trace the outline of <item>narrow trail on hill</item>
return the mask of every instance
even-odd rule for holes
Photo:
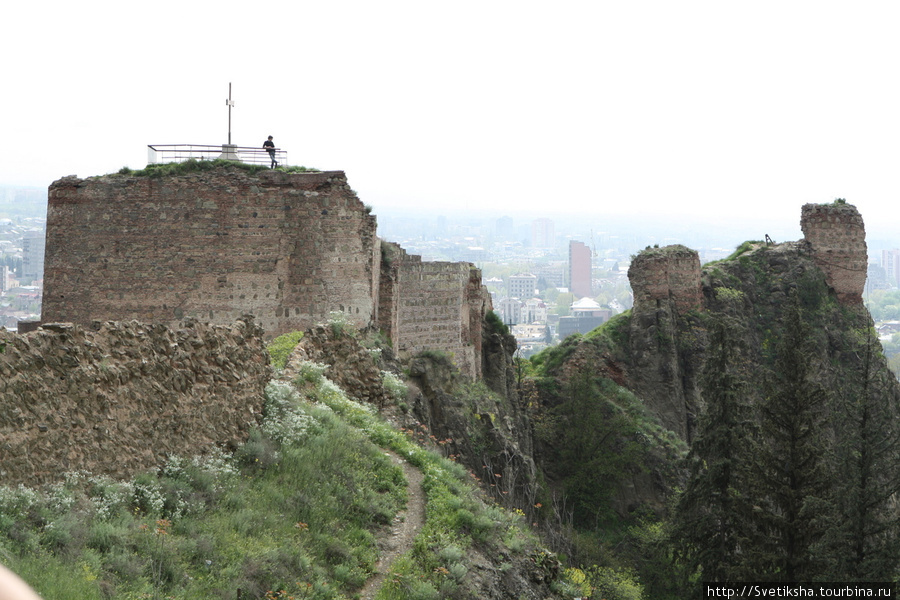
[[[382,585],[387,573],[396,559],[411,549],[416,536],[424,524],[425,516],[425,495],[422,485],[424,477],[421,471],[397,454],[389,450],[385,450],[385,454],[391,457],[392,462],[402,467],[408,483],[408,500],[406,509],[396,515],[391,526],[377,536],[377,543],[380,555],[375,567],[375,573],[366,583],[360,592],[360,600],[372,600]]]

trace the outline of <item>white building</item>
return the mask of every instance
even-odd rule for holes
[[[537,276],[532,274],[518,274],[509,276],[507,283],[507,292],[509,297],[513,298],[526,299],[531,298],[536,295],[537,280]]]
[[[528,324],[539,323],[546,324],[548,315],[548,308],[544,301],[538,298],[531,298],[523,302],[521,311],[522,315],[521,322]]]
[[[495,305],[495,309],[503,323],[509,326],[518,324],[522,322],[522,309],[523,303],[516,298],[507,297],[502,299]]]

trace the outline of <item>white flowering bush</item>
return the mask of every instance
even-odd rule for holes
[[[398,377],[394,374],[388,371],[382,370],[381,375],[383,385],[388,396],[398,403],[406,400],[408,396],[408,389],[405,383]]]
[[[213,478],[220,484],[229,477],[238,474],[238,470],[234,464],[233,458],[218,447],[213,447],[207,454],[195,456],[189,459],[179,456],[170,456],[160,473],[165,477],[191,482],[199,473]]]
[[[338,311],[329,311],[328,323],[335,337],[340,337],[344,335],[353,336],[356,334],[356,328],[355,326],[345,313]]]
[[[287,383],[272,380],[267,386],[265,392],[266,399],[265,408],[265,414],[261,429],[268,437],[282,445],[294,444],[300,441],[306,434],[308,429],[315,426],[316,420],[304,408],[300,401],[300,396],[294,387]]]
[[[302,387],[305,382],[318,387],[325,378],[325,373],[330,367],[329,365],[308,361],[302,361],[298,366],[298,373],[295,379],[295,383]],[[279,382],[271,382],[274,383],[281,383]]]
[[[162,516],[166,503],[166,499],[161,484],[156,478],[146,477],[140,477],[133,485],[134,492],[133,496],[135,505],[140,511],[149,516]]]
[[[0,487],[0,515],[13,519],[20,518],[24,518],[32,508],[42,500],[41,495],[36,491],[21,484],[16,487],[10,487],[6,486]]]

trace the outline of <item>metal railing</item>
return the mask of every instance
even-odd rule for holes
[[[242,147],[234,145],[218,145],[169,144],[165,145],[155,144],[157,145],[148,145],[148,164],[183,162],[189,160],[212,160],[221,159],[232,160],[250,164],[271,165],[271,158],[267,151],[261,147]],[[286,150],[276,149],[275,159],[281,167],[288,166]]]

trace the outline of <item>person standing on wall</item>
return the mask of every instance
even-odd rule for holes
[[[273,169],[279,164],[275,159],[275,146],[273,142],[273,136],[270,135],[263,145],[263,148],[266,149],[271,159],[271,167],[269,167]]]

